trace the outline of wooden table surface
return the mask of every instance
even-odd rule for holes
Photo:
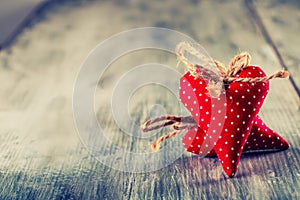
[[[300,189],[300,113],[299,98],[300,76],[300,50],[299,46],[300,42],[300,4],[298,0],[284,1],[275,0],[259,1],[245,0],[233,1],[203,1],[197,0],[183,1],[122,1],[109,1],[54,1],[34,15],[30,24],[22,30],[11,45],[0,52],[0,140],[0,199],[300,199]],[[89,53],[98,43],[115,34],[133,28],[145,26],[158,26],[173,29],[187,34],[203,45],[212,57],[227,64],[234,55],[242,51],[248,51],[252,56],[252,63],[262,66],[268,75],[283,68],[291,71],[291,80],[272,80],[270,93],[260,112],[262,119],[273,129],[280,133],[291,145],[290,149],[281,152],[253,154],[246,154],[242,156],[237,175],[231,179],[226,177],[217,158],[200,158],[185,152],[171,164],[152,172],[138,173],[120,171],[103,164],[89,153],[80,139],[73,120],[72,99],[74,82],[81,65]],[[95,97],[95,110],[98,119],[105,130],[106,137],[126,151],[146,153],[151,153],[149,145],[163,133],[161,132],[148,138],[134,138],[122,132],[115,123],[111,111],[109,96],[122,75],[135,66],[146,63],[158,62],[176,69],[177,60],[175,55],[155,50],[144,50],[129,54],[112,63],[99,81]],[[180,115],[180,107],[174,95],[157,85],[150,85],[139,89],[133,95],[128,108],[131,117],[139,124],[146,120],[152,105],[157,104],[164,106],[167,113]],[[179,145],[180,137],[166,141],[164,145]],[[144,162],[154,166],[160,158],[152,158]],[[127,164],[125,159],[119,158],[111,162],[118,162],[120,166]],[[119,157],[107,149],[108,154]],[[169,153],[165,147],[165,157]]]
[[[0,25],[1,29],[0,34],[0,48],[2,48],[8,46],[23,27],[34,17],[29,14],[33,13],[39,9],[40,9],[39,5],[42,5],[44,0],[2,0],[0,3]]]

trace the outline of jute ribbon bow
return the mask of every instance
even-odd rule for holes
[[[178,60],[186,65],[187,69],[194,77],[204,79],[207,83],[207,87],[209,94],[212,98],[218,97],[222,90],[223,84],[225,86],[234,81],[239,82],[246,82],[250,83],[259,82],[263,82],[268,81],[272,79],[279,78],[289,78],[289,72],[281,70],[269,76],[264,77],[248,78],[244,78],[236,76],[238,73],[250,64],[251,57],[249,53],[245,52],[241,53],[237,55],[232,59],[227,67],[217,60],[213,60],[208,58],[200,52],[195,49],[191,44],[185,42],[181,42],[177,47],[177,54]],[[196,123],[192,116],[182,116],[166,115],[151,119],[150,119],[141,125],[142,132],[146,132],[158,129],[164,127],[172,125],[174,131],[165,135],[161,136],[158,140],[152,143],[151,147],[153,151],[157,151],[163,141],[176,135],[196,125]],[[199,59],[205,63],[201,65],[189,62],[189,61],[184,55],[184,51],[186,51]],[[208,66],[213,67],[217,70],[218,74],[207,68]]]

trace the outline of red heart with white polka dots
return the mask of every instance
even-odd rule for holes
[[[251,133],[248,138],[244,149],[247,150],[263,150],[268,149],[285,150],[289,148],[289,143],[277,133],[273,130],[268,127],[261,119],[261,118],[257,116],[252,127],[251,132]]]
[[[200,148],[204,155],[210,152],[213,146],[226,173],[229,177],[233,177],[237,171],[238,165],[242,151],[249,135],[255,118],[268,92],[269,86],[269,82],[244,83],[235,81],[230,83],[224,91],[223,90],[218,98],[211,98],[207,88],[207,84],[204,79],[197,78],[191,75],[189,71],[181,78],[180,85],[180,97],[182,102],[191,113],[197,123],[203,130],[205,134],[203,142]],[[265,77],[265,73],[258,67],[252,66],[247,66],[234,77],[248,78]]]
[[[245,146],[242,152],[261,150],[285,150],[289,148],[288,142],[277,133],[271,129],[257,116],[254,118],[254,123],[251,130],[251,133],[248,138]],[[206,135],[202,129],[197,125],[189,129],[185,135],[182,139],[183,144],[187,151],[196,154],[203,154],[200,152],[200,148],[203,142]],[[215,150],[211,150],[206,156],[212,157],[216,156]]]

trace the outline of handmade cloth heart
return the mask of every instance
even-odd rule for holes
[[[281,70],[267,77],[260,67],[254,66],[249,66],[251,56],[246,52],[236,55],[226,68],[222,63],[212,60],[205,55],[199,45],[195,47],[188,43],[183,42],[178,45],[177,52],[178,59],[187,66],[188,72],[180,80],[180,99],[187,109],[191,112],[192,116],[182,116],[166,115],[148,120],[141,125],[141,129],[146,132],[168,126],[173,126],[174,131],[160,137],[151,146],[152,150],[157,151],[163,141],[176,135],[188,129],[182,141],[187,151],[197,154],[212,156],[217,155],[225,172],[229,177],[233,177],[236,173],[241,155],[243,151],[260,150],[271,150],[269,149],[283,150],[289,148],[289,144],[278,134],[265,125],[257,115],[269,90],[269,80],[276,78],[288,78],[289,74],[287,71]],[[185,51],[199,59],[199,64],[191,63],[185,56]],[[215,73],[206,67],[214,67],[219,73]]]
[[[269,81],[262,82],[248,83],[234,81],[229,84],[221,93],[218,98],[212,98],[208,90],[208,86],[205,80],[191,75],[189,71],[180,79],[180,97],[182,102],[191,113],[197,123],[203,130],[205,134],[199,153],[204,155],[208,154],[213,147],[222,165],[225,172],[229,177],[233,177],[237,170],[240,157],[246,143],[256,117],[268,92],[269,86]],[[249,78],[266,77],[265,73],[258,66],[248,66],[243,68],[240,72],[235,75],[236,78]],[[192,145],[188,143],[187,145]]]
[[[248,136],[246,144],[242,152],[261,150],[285,150],[289,148],[289,143],[277,133],[271,129],[256,115],[251,131],[250,135]],[[206,136],[202,128],[197,125],[189,129],[184,136],[182,140],[184,146],[187,151],[196,154],[203,154],[200,149]],[[209,157],[215,157],[216,154],[213,148],[206,156]]]

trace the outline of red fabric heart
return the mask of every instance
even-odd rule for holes
[[[210,98],[205,80],[191,76],[190,72],[188,72],[181,78],[180,85],[180,97],[182,102],[191,113],[195,120],[205,133],[200,151],[205,155],[211,150],[213,145],[225,172],[229,177],[233,177],[237,170],[241,154],[251,130],[256,116],[268,92],[269,86],[268,82],[247,83],[239,82],[231,82],[218,98]],[[248,78],[265,77],[265,73],[258,67],[252,66],[247,66],[234,77]]]
[[[285,150],[289,148],[289,143],[277,133],[271,129],[262,121],[260,117],[257,116],[252,127],[251,132],[247,140],[244,150],[248,151],[249,150],[264,150],[268,149]]]
[[[251,131],[251,133],[248,138],[243,152],[258,150],[285,150],[289,148],[288,142],[277,133],[271,129],[256,115]],[[182,139],[182,143],[187,151],[196,154],[204,154],[200,150],[203,142],[206,135],[200,127],[196,126],[191,128],[190,128]],[[213,148],[206,156],[212,157],[217,156]]]

